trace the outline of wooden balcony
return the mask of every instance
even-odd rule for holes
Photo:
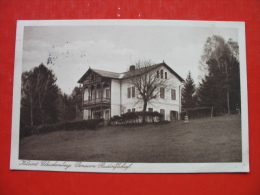
[[[84,106],[86,107],[91,106],[100,105],[104,104],[102,105],[106,105],[110,104],[110,98],[97,98],[95,99],[89,100],[85,100],[84,102]]]

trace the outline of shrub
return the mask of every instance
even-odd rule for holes
[[[124,124],[141,123],[142,121],[143,115],[145,115],[146,119],[146,121],[154,122],[158,122],[162,120],[164,115],[156,111],[154,112],[145,112],[139,111],[141,112],[128,112],[121,115],[121,117],[117,115],[113,116],[110,121],[112,125],[113,124]]]
[[[63,122],[65,123],[51,124],[34,127],[30,127],[30,126],[21,128],[20,131],[22,135],[21,137],[31,135],[35,133],[45,133],[57,131],[61,130],[65,130],[68,131],[73,130],[94,129],[100,124],[105,121],[103,120],[105,119],[88,119],[90,120],[75,121]],[[28,132],[26,135],[25,132]]]

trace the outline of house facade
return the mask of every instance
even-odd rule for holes
[[[103,118],[108,120],[115,115],[120,115],[127,112],[143,111],[143,102],[138,100],[138,91],[135,86],[131,84],[131,78],[135,70],[135,66],[131,65],[128,72],[118,73],[101,70],[92,69],[90,68],[77,82],[83,84],[83,119]],[[152,65],[156,77],[167,80],[167,87],[158,87],[158,98],[152,100],[148,102],[147,109],[146,111],[157,111],[163,114],[165,120],[174,121],[179,119],[179,114],[181,111],[181,88],[184,81],[182,78],[165,63],[163,63]]]

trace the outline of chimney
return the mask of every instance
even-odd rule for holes
[[[131,65],[130,67],[130,71],[134,71],[135,69],[135,65]]]

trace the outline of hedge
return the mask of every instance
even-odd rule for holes
[[[110,124],[128,124],[137,123],[141,123],[143,118],[143,114],[146,118],[146,122],[148,120],[152,122],[157,122],[162,121],[164,115],[156,111],[154,112],[144,112],[140,111],[142,112],[129,112],[125,113],[120,116],[116,115],[111,118],[110,120]]]
[[[29,136],[33,134],[45,133],[63,130],[68,130],[66,131],[73,130],[78,130],[89,129],[93,130],[94,129],[100,124],[105,121],[103,120],[105,119],[88,119],[90,120],[75,121],[65,122],[63,123],[51,124],[39,126],[26,126],[20,127],[20,137]]]

